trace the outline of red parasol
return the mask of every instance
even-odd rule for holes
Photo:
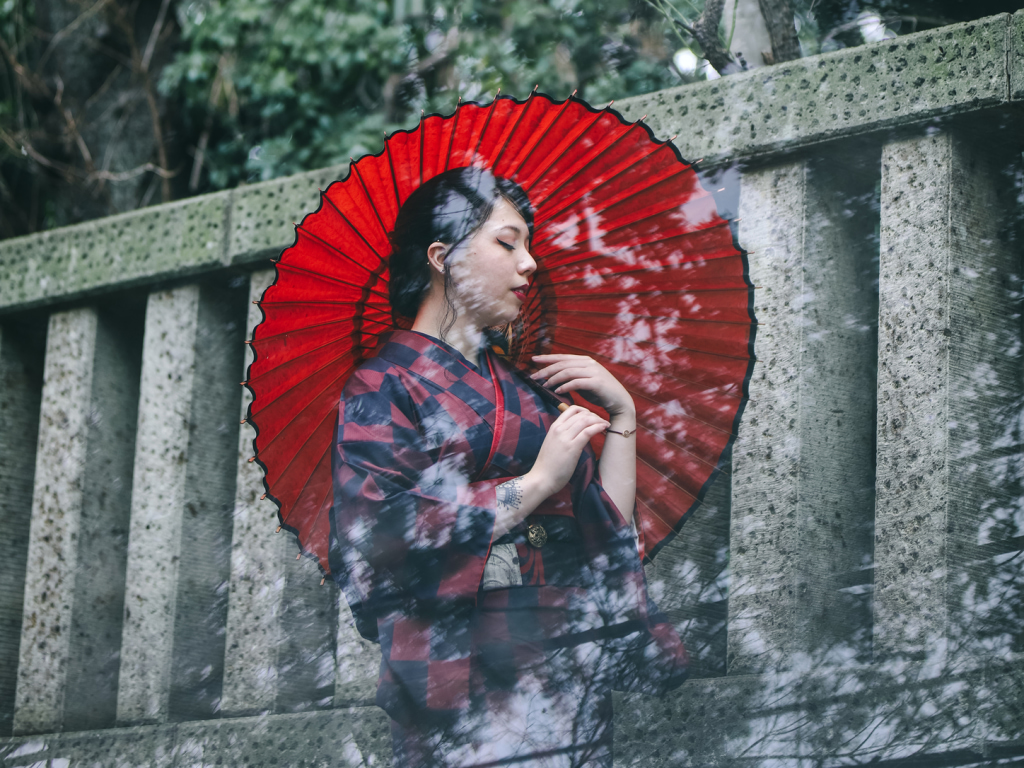
[[[638,516],[648,559],[673,535],[704,496],[733,440],[746,398],[754,342],[753,294],[745,255],[693,169],[669,142],[657,142],[644,122],[628,123],[610,107],[600,111],[573,97],[559,103],[535,93],[523,102],[501,96],[489,104],[462,103],[451,116],[425,116],[416,128],[389,136],[381,153],[354,161],[347,177],[322,192],[320,208],[296,226],[296,240],[276,262],[277,277],[259,303],[265,317],[253,333],[254,358],[247,383],[254,397],[247,417],[257,430],[255,459],[263,466],[268,494],[280,507],[281,525],[295,532],[304,551],[315,556],[328,573],[329,513],[333,498],[330,454],[341,389],[354,368],[374,354],[379,335],[396,326],[388,300],[389,233],[402,203],[421,183],[446,170],[476,164],[519,183],[536,208],[533,251],[539,267],[522,311],[522,330],[512,356],[526,365],[534,353],[588,354],[604,364],[633,394],[638,414]]]

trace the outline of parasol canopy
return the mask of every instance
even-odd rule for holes
[[[509,353],[514,363],[530,368],[532,355],[555,353],[591,355],[628,388],[637,406],[637,519],[648,560],[677,532],[704,496],[734,438],[746,399],[756,326],[746,256],[691,164],[682,159],[671,141],[657,141],[643,121],[628,123],[612,108],[596,109],[574,97],[558,102],[536,92],[524,101],[501,96],[488,104],[462,103],[451,116],[426,115],[416,128],[391,134],[380,153],[351,163],[348,175],[321,193],[320,207],[296,226],[296,239],[276,263],[277,277],[259,302],[264,318],[252,335],[253,359],[246,382],[253,396],[247,419],[256,428],[255,459],[264,469],[267,495],[278,504],[281,525],[295,533],[303,551],[315,557],[328,574],[329,517],[333,496],[330,456],[341,390],[354,369],[374,354],[381,334],[410,322],[393,315],[388,298],[389,236],[401,205],[419,185],[448,169],[477,165],[520,184],[536,210],[532,253],[539,264],[521,313],[521,327]]]

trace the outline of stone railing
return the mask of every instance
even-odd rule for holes
[[[758,363],[729,475],[649,573],[662,602],[695,650],[695,678],[664,699],[617,698],[617,765],[822,764],[938,754],[947,766],[1024,752],[1022,630],[992,617],[1019,589],[1008,567],[1023,545],[1011,522],[1020,492],[1021,337],[1019,295],[1021,215],[1019,171],[1024,132],[1024,11],[810,58],[619,102],[616,108],[675,140],[686,157],[701,158],[723,206],[737,215],[756,293]],[[378,651],[356,638],[344,602],[280,534],[254,464],[240,381],[247,362],[242,342],[257,319],[252,304],[272,277],[268,259],[293,241],[293,225],[345,168],[331,168],[0,243],[0,509],[6,533],[0,545],[0,765],[381,765],[390,753],[387,720],[371,703]]]

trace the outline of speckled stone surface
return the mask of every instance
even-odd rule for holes
[[[268,182],[242,187],[232,192],[231,231],[227,258],[234,264],[278,255],[282,249],[293,244],[295,239],[294,222],[300,222],[305,215],[317,209],[320,205],[318,189],[324,189],[347,173],[347,166],[343,165],[318,170]]]
[[[312,561],[294,559],[298,549],[294,536],[286,530],[276,534],[277,508],[270,500],[259,500],[264,490],[262,470],[248,459],[253,455],[253,429],[243,424],[239,433],[230,597],[227,634],[223,711],[229,714],[266,713],[314,709],[322,707],[372,703],[380,654],[379,647],[360,638],[354,628],[348,608],[333,581],[320,586],[321,573]],[[275,276],[273,270],[254,272],[250,280],[250,301],[257,301]],[[249,304],[248,336],[260,319],[259,307]],[[242,403],[243,418],[252,395],[245,388]],[[247,349],[246,370],[252,355]]]
[[[739,240],[750,252],[750,277],[756,286],[757,358],[750,387],[750,398],[733,457],[730,562],[728,673],[749,674],[793,663],[799,654],[836,653],[852,642],[858,623],[869,623],[865,605],[858,607],[844,591],[870,561],[873,508],[875,306],[872,263],[876,245],[870,210],[851,214],[865,193],[869,196],[877,178],[877,164],[869,150],[866,169],[847,168],[841,156],[830,156],[747,172],[741,182]]]
[[[1007,100],[1006,44],[1009,15],[1001,15],[758,69],[694,86],[684,86],[617,102],[616,107],[632,120],[648,114],[647,123],[661,139],[679,134],[675,142],[687,160],[750,156],[822,142],[862,132],[998,104]]]
[[[663,139],[678,133],[677,145],[688,159],[754,156],[783,149],[790,150],[859,133],[980,109],[1007,102],[1011,92],[1018,101],[1022,98],[1022,14],[998,16],[817,56],[617,102],[617,108],[632,120],[647,114],[650,127]],[[292,223],[319,205],[317,191],[345,173],[344,165],[254,185],[0,243],[0,271],[12,277],[0,284],[0,312],[172,277],[265,259],[294,241]]]
[[[99,312],[89,414],[88,446],[83,474],[83,495],[72,620],[72,638],[64,706],[63,729],[72,731],[110,727],[115,722],[117,687],[124,607],[125,576],[141,357],[141,307],[127,301],[120,308],[102,307]]]
[[[0,308],[45,302],[47,297],[59,295],[88,295],[114,283],[123,286],[145,283],[159,276],[180,275],[220,268],[224,262],[227,212],[231,193],[218,193],[132,212],[44,233],[5,241],[0,248],[0,271],[9,277],[0,289]]]
[[[1009,34],[1008,68],[1010,81],[1010,98],[1016,101],[1024,101],[1024,10],[1019,10],[1012,16]]]
[[[1000,509],[1012,505],[1002,457],[1006,414],[1013,412],[1020,385],[1015,287],[1008,277],[1017,271],[1018,258],[999,234],[1014,202],[999,194],[1003,156],[981,135],[947,132],[886,144],[882,159],[878,379],[875,628],[875,653],[918,652],[933,655],[947,651],[957,658],[974,651],[972,610],[988,610],[971,595],[984,588],[994,559],[977,556],[976,548],[1006,535],[999,525]]]
[[[1019,654],[988,665],[970,663],[958,671],[918,663],[824,666],[782,673],[732,676],[686,682],[682,687],[661,697],[615,695],[615,768],[675,768],[679,766],[725,767],[811,764],[842,765],[840,755],[871,762],[919,762],[923,765],[949,764],[986,765],[985,757],[1020,754],[1021,710],[1017,703],[1021,689],[1022,661]]]
[[[361,637],[357,631],[348,605],[340,590],[335,590],[338,607],[334,702],[336,706],[372,704],[375,698],[378,673],[381,661],[380,646]]]
[[[277,654],[282,638],[281,619],[285,561],[294,555],[294,544],[285,533],[275,534],[277,509],[275,503],[259,497],[264,493],[262,469],[252,461],[255,432],[249,424],[242,424],[239,430],[231,559],[231,570],[222,709],[227,713],[273,712],[277,696],[278,676]],[[274,278],[274,270],[261,270],[251,274],[249,296],[251,302],[258,300]],[[251,338],[252,330],[262,317],[259,308],[250,302],[248,309],[246,339]],[[252,397],[248,388],[243,388],[240,419],[245,418]],[[253,355],[246,344],[244,369],[239,372],[239,380],[245,379]]]
[[[22,622],[26,559],[28,548],[42,384],[43,355],[45,346],[45,325],[38,323],[11,324],[0,325],[0,485],[5,491],[0,497],[0,520],[4,521],[5,536],[0,537],[0,734],[7,735],[11,733]]]
[[[174,617],[184,506],[199,304],[199,287],[194,285],[151,294],[147,305],[129,542],[125,607],[117,712],[118,723],[164,721],[168,714]]]
[[[311,713],[186,722],[178,724],[139,726],[88,732],[71,732],[0,740],[0,768],[205,768],[209,766],[228,768],[389,768],[391,764],[389,721],[383,711],[373,707],[331,710]]]
[[[237,443],[238,371],[242,361],[242,321],[246,294],[219,284],[204,284],[151,293],[147,309],[135,464],[124,633],[118,697],[118,722],[125,724],[212,716],[218,709],[221,694],[232,512],[234,494],[234,448]]]
[[[120,729],[52,734],[0,742],[0,765],[4,768],[105,768],[175,768],[175,727],[165,726],[142,728]]]
[[[755,311],[759,324],[756,346],[758,359],[750,384],[750,397],[733,454],[729,600],[728,667],[730,674],[757,672],[776,664],[792,647],[792,633],[796,618],[795,570],[798,551],[796,520],[800,450],[798,424],[800,399],[800,328],[799,305],[802,295],[803,220],[807,188],[807,163],[799,162],[744,175],[741,188],[739,241],[751,254],[751,280],[762,288],[755,294]]]
[[[26,577],[26,583],[14,723],[14,733],[51,732],[61,730],[71,639],[71,625],[81,517],[97,324],[96,311],[86,308],[51,315],[48,330]]]
[[[389,766],[391,762],[389,721],[383,711],[373,707],[329,710],[320,712],[250,718],[203,723],[185,724],[179,727],[175,768],[196,768],[213,763],[233,768],[367,768],[373,766]]]

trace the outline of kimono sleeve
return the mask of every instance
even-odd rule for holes
[[[456,432],[439,437],[436,428],[426,435],[408,385],[395,370],[359,370],[348,383],[342,397],[332,463],[334,494],[332,533],[350,583],[379,613],[390,600],[475,601],[494,533],[497,480],[470,483],[464,471],[466,455],[449,449],[461,436]]]

